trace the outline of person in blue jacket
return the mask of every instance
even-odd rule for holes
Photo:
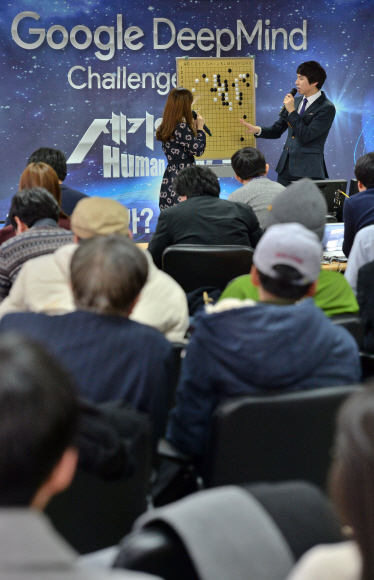
[[[167,429],[166,438],[177,449],[192,456],[203,456],[212,413],[216,406],[230,398],[268,392],[307,389],[360,382],[361,372],[358,347],[352,335],[344,328],[334,325],[314,303],[311,297],[315,291],[320,269],[322,247],[317,235],[298,223],[271,225],[260,240],[255,250],[251,274],[253,283],[258,286],[260,302],[230,298],[221,301],[196,318],[195,328],[182,363],[181,375],[176,394],[176,405],[172,410]]]

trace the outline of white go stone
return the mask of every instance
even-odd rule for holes
[[[198,83],[199,81],[199,79],[195,79],[195,82]]]
[[[196,89],[194,88],[192,88],[192,92],[195,92]]]
[[[232,107],[229,107],[229,111],[232,111],[233,110]]]
[[[238,79],[236,77],[235,82],[238,83]]]
[[[215,96],[214,101],[215,102],[217,102],[217,98]]]
[[[238,102],[240,100],[239,96],[237,96],[236,99]]]
[[[209,82],[209,79],[207,78],[206,77],[205,82]]]
[[[231,103],[230,101],[229,106],[232,106],[232,102]]]
[[[217,84],[215,82],[213,86],[216,88],[217,86]]]
[[[241,74],[239,74],[239,78],[242,79],[243,75]]]
[[[226,95],[225,100],[226,101],[230,100],[229,99]]]
[[[214,73],[213,78],[217,78],[217,75],[215,74]]]

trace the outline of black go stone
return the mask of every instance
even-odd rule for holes
[[[246,77],[249,78],[249,73],[248,74],[247,72]]]
[[[248,83],[246,83],[246,86],[249,87],[251,85]]]
[[[228,69],[228,72],[231,73],[233,71],[230,69]]]
[[[243,115],[243,119],[246,119],[248,117],[245,115]]]
[[[204,74],[203,73],[202,78],[206,78],[206,74]]]
[[[242,137],[241,136],[240,141],[244,141],[244,138]]]

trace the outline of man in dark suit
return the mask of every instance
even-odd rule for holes
[[[253,126],[243,120],[239,121],[248,128],[248,132],[259,138],[272,139],[278,139],[288,128],[288,136],[276,170],[278,174],[278,182],[286,186],[304,177],[309,177],[313,179],[326,179],[328,175],[324,159],[324,145],[335,116],[335,108],[333,104],[320,89],[325,81],[327,74],[321,65],[315,61],[307,61],[298,67],[297,71],[296,88],[301,97],[294,99],[293,94],[287,94],[284,100],[284,108],[279,119],[270,127]]]
[[[173,183],[174,190],[184,202],[171,207],[160,213],[155,233],[148,248],[156,265],[161,269],[163,252],[169,245],[180,244],[225,245],[243,245],[255,248],[262,234],[257,217],[250,206],[242,203],[233,203],[226,200],[219,199],[220,188],[217,176],[207,167],[192,165],[180,171]]]

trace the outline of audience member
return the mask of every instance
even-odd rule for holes
[[[60,208],[61,205],[61,191],[57,175],[53,168],[44,163],[32,163],[26,167],[22,174],[20,179],[18,191],[25,189],[30,189],[34,187],[41,187],[46,189],[56,200]],[[0,230],[0,244],[14,236],[15,232],[10,220],[10,216],[8,215],[3,229]],[[70,220],[66,214],[60,210],[59,214],[58,223],[59,227],[70,230]]]
[[[47,190],[41,187],[35,187],[30,189],[23,189],[13,197],[9,213],[12,226],[16,233],[16,236],[4,242],[0,247],[0,302],[7,295],[22,265],[28,260],[54,251],[61,246],[72,242],[73,237],[70,231],[58,227],[59,207],[57,202]]]
[[[115,573],[108,571],[91,569],[86,571],[78,565],[77,555],[53,527],[42,511],[52,497],[69,486],[74,474],[77,461],[77,450],[72,446],[77,427],[78,406],[70,379],[57,362],[35,342],[18,335],[11,334],[0,337],[0,438],[2,451],[0,457],[0,576],[6,580],[47,579],[97,580],[106,578],[134,580],[151,577],[130,572]]]
[[[0,318],[8,313],[27,311],[60,314],[76,310],[70,282],[70,262],[80,239],[84,239],[116,233],[128,236],[132,235],[129,229],[129,213],[126,207],[110,198],[87,197],[78,202],[71,219],[75,243],[66,245],[58,249],[55,253],[42,256],[26,262],[20,271],[8,295],[0,305]],[[171,341],[182,341],[189,326],[188,306],[186,296],[181,287],[169,276],[155,266],[149,253],[143,251],[148,263],[148,278],[140,294],[140,298],[130,315],[130,319],[155,327]]]
[[[374,577],[374,569],[372,533],[374,533],[373,505],[374,491],[374,394],[373,385],[350,397],[343,405],[338,415],[337,430],[334,452],[334,460],[330,480],[330,487],[332,498],[338,509],[351,539],[337,544],[317,546],[303,556],[289,576],[289,580],[368,580]]]
[[[363,228],[374,223],[374,152],[370,152],[358,159],[355,168],[355,174],[358,184],[358,193],[346,199],[343,208],[344,233],[343,250],[344,254],[349,257],[352,246],[356,233]]]
[[[149,414],[154,426],[156,438],[162,434],[166,417],[168,397],[173,375],[173,354],[171,344],[155,329],[128,319],[131,312],[138,300],[140,292],[146,281],[148,273],[148,264],[143,252],[129,239],[123,235],[114,234],[109,236],[100,236],[81,241],[71,260],[71,282],[77,311],[52,317],[43,313],[16,313],[5,316],[0,322],[0,331],[11,329],[18,330],[39,340],[61,359],[76,380],[81,396],[98,403],[113,400],[123,400],[137,410]]]
[[[374,283],[374,262],[372,261],[364,265],[358,270],[357,277],[357,298],[360,309],[360,317],[364,326],[364,336],[362,342],[362,350],[369,353],[374,353]]]
[[[63,212],[69,216],[70,216],[79,200],[87,196],[88,195],[71,188],[63,183],[67,174],[67,163],[65,154],[60,150],[47,147],[41,147],[33,152],[28,160],[28,164],[40,162],[46,163],[54,169],[58,177],[61,190],[61,207]]]
[[[177,390],[176,405],[171,413],[166,435],[169,442],[183,452],[195,456],[201,456],[204,450],[212,412],[219,403],[229,398],[268,392],[305,389],[359,382],[361,374],[358,348],[355,340],[346,329],[333,324],[314,303],[312,299],[300,300],[312,296],[315,291],[319,274],[322,249],[318,236],[301,225],[293,223],[274,225],[267,230],[257,246],[253,258],[252,281],[258,287],[260,301],[228,299],[206,308],[206,312],[196,317],[195,328],[182,363],[181,375]]]
[[[362,266],[374,260],[374,224],[363,228],[356,234],[350,253],[345,273],[345,277],[355,294],[357,293],[357,284],[358,272]]]
[[[163,251],[169,246],[174,244],[233,245],[242,245],[255,247],[262,234],[257,217],[250,206],[239,203],[233,204],[225,200],[219,199],[220,187],[218,178],[208,167],[192,165],[179,172],[173,183],[176,194],[181,197],[183,202],[160,213],[156,229],[148,248],[156,265],[161,268]]]
[[[326,201],[313,181],[305,178],[289,186],[275,197],[268,213],[267,226],[279,223],[300,223],[310,230],[316,233],[322,242],[325,227],[327,207]],[[344,313],[357,313],[359,309],[356,299],[352,290],[342,274],[328,270],[321,269],[319,274],[316,292],[313,298],[316,305],[322,309],[327,316]],[[223,292],[219,300],[232,297],[242,299],[250,298],[258,301],[258,291],[249,274],[236,278]]]
[[[260,224],[261,228],[265,229],[268,208],[276,194],[283,190],[284,186],[279,183],[272,181],[266,177],[270,166],[266,163],[264,155],[258,149],[251,147],[246,147],[236,152],[231,159],[231,165],[235,172],[235,178],[243,185],[228,196],[229,201],[246,203],[251,206],[257,217]]]

